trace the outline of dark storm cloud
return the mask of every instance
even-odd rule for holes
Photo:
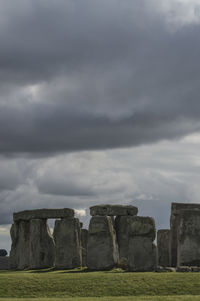
[[[110,1],[37,1],[20,1],[16,4],[11,1],[0,1],[1,10],[0,39],[1,43],[0,52],[0,152],[4,154],[25,152],[34,153],[112,148],[136,145],[153,142],[162,139],[171,139],[182,136],[199,129],[200,105],[198,99],[200,92],[199,80],[200,76],[199,59],[200,42],[197,38],[200,28],[199,24],[186,26],[169,31],[164,20],[154,10],[153,0],[151,5],[146,1]]]

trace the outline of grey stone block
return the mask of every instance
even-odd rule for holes
[[[56,248],[56,253],[55,264],[56,268],[61,269],[71,269],[82,266],[81,237],[81,231],[80,224],[78,219],[73,217],[69,217],[61,220],[56,220],[54,230],[53,236],[55,240]]]
[[[30,257],[29,268],[32,269],[40,269],[44,268],[53,267],[55,262],[55,244],[48,225],[46,220],[42,219],[34,219],[30,221],[30,239],[29,250]]]
[[[192,271],[191,267],[187,266],[178,266],[176,269],[177,272],[191,272]]]
[[[86,229],[81,229],[81,242],[82,258],[82,265],[84,268],[87,264],[87,252],[88,236],[88,230]]]
[[[185,210],[189,209],[194,210],[200,210],[200,204],[188,203],[172,203],[171,206],[170,228],[171,232],[171,243],[170,241],[171,249],[170,255],[171,259],[171,266],[176,267],[177,265],[177,231],[178,223],[180,212],[181,210]]]
[[[117,216],[115,220],[115,225],[119,250],[119,253],[120,259],[128,259],[128,253],[129,243],[130,237],[141,236],[148,237],[152,241],[154,241],[156,234],[155,222],[153,218],[149,217],[131,216]]]
[[[22,220],[27,221],[33,219],[53,219],[60,218],[73,217],[74,215],[74,210],[69,208],[66,208],[62,209],[43,209],[31,210],[27,210],[19,212],[13,214],[13,219],[14,221],[18,221]]]
[[[155,272],[176,272],[176,269],[172,267],[169,267],[157,266],[155,270]]]
[[[15,222],[11,227],[10,233],[12,242],[10,254],[10,268],[13,269],[17,269],[21,270],[29,268],[30,258],[29,246],[30,242],[30,222],[28,221],[21,221],[19,222]]]
[[[13,224],[10,231],[11,235],[12,243],[10,255],[10,269],[18,269],[20,270],[50,267],[54,265],[55,252],[55,248],[52,236],[51,236],[48,225],[46,220],[35,219],[30,221],[25,221],[21,220]]]
[[[181,210],[179,216],[177,236],[178,246],[178,257],[177,255],[178,266],[200,266],[200,210]]]
[[[91,270],[104,270],[111,269],[117,265],[119,261],[118,248],[116,240],[116,235],[115,230],[113,226],[113,222],[111,217],[105,216],[96,216],[91,218],[89,228],[88,238],[87,253],[87,267]]]
[[[157,235],[157,240],[158,258],[158,264],[163,267],[169,267],[170,265],[170,230],[166,229],[161,229],[163,230],[158,230]]]
[[[137,215],[138,211],[138,208],[134,206],[113,205],[112,205],[100,205],[96,206],[90,207],[90,215],[93,216],[120,216],[133,215]]]
[[[194,266],[192,266],[190,267],[192,272],[200,272],[200,267]]]
[[[154,271],[157,265],[156,257],[157,257],[156,247],[153,242],[152,244],[152,239],[148,237],[140,236],[136,236],[134,237],[130,237],[129,241],[128,258],[128,269],[135,272],[140,271]]]

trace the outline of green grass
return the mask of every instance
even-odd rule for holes
[[[98,297],[80,298],[65,298],[59,299],[61,298],[36,298],[32,299],[28,298],[23,298],[23,300],[24,301],[61,301],[59,300],[66,301],[114,301],[198,301],[200,300],[200,296],[155,296],[151,297],[147,296],[134,296],[130,297],[102,297],[96,298]],[[21,301],[22,299],[12,298],[0,298],[0,301]]]
[[[102,272],[87,272],[78,270],[68,271],[55,271],[43,270],[40,271],[0,272],[0,297],[7,301],[14,300],[8,298],[51,298],[51,301],[62,298],[68,301],[95,301],[99,300],[106,301],[134,301],[153,300],[157,301],[164,300],[178,300],[182,301],[189,300],[200,300],[200,273],[129,273],[117,270]]]

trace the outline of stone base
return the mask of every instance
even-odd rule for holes
[[[169,267],[157,266],[155,270],[155,272],[176,272],[176,269],[172,267]]]

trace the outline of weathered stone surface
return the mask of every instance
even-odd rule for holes
[[[28,221],[21,221],[17,223],[14,223],[11,227],[11,234],[12,244],[10,254],[10,267],[13,269],[17,269],[21,270],[25,269],[29,267],[29,258],[30,260],[29,252],[30,230],[30,222]]]
[[[170,241],[171,249],[170,255],[171,259],[171,266],[176,267],[177,265],[177,231],[179,216],[180,214],[180,210],[200,210],[200,204],[188,203],[172,203],[171,208],[170,226],[171,234],[171,243]]]
[[[153,218],[149,217],[134,216],[131,220],[130,218],[129,232],[131,236],[146,236],[154,240],[156,236],[156,231],[155,222]]]
[[[10,254],[10,268],[13,269],[17,269],[21,270],[25,269],[29,267],[30,256],[29,252],[30,234],[30,222],[28,221],[21,221],[19,222],[15,222],[11,227],[10,233],[12,242]]]
[[[33,219],[53,219],[60,218],[73,217],[74,215],[74,210],[69,208],[66,208],[62,209],[43,209],[31,210],[27,210],[19,212],[13,214],[13,217],[14,221],[18,221],[22,220],[27,221]]]
[[[134,217],[128,216],[117,216],[115,220],[115,224],[116,234],[118,246],[120,262],[127,261],[128,257],[129,236],[129,226],[130,222],[129,221]]]
[[[170,267],[157,266],[155,270],[155,272],[176,272],[176,268]]]
[[[115,230],[113,226],[113,222],[111,217],[107,216],[96,216],[91,218],[89,228],[88,238],[87,253],[87,267],[91,270],[103,270],[110,269],[117,265],[119,261],[118,248],[116,240],[116,235]]]
[[[50,267],[54,265],[55,252],[55,248],[53,239],[50,233],[48,225],[45,219],[36,219],[29,221],[24,221],[22,220],[13,224],[10,231],[11,235],[12,243],[10,255],[10,269],[18,269],[20,270],[32,268],[32,269]]]
[[[137,215],[138,211],[138,208],[134,206],[113,205],[112,205],[100,205],[96,206],[90,207],[90,215],[93,216],[123,216],[130,215],[132,216]]]
[[[192,271],[191,267],[187,266],[178,266],[176,270],[178,272],[191,272]]]
[[[181,210],[179,216],[177,236],[178,245],[177,252],[177,258],[178,266],[200,266],[200,210]]]
[[[81,229],[81,240],[82,256],[82,265],[84,268],[87,264],[87,251],[88,235],[88,230],[86,229]]]
[[[56,220],[55,225],[54,231],[53,235],[55,240],[56,246],[56,253],[55,264],[56,268],[61,269],[71,269],[76,267],[80,267],[82,265],[81,244],[81,230],[79,221],[77,218],[69,217],[61,220]]]
[[[157,256],[156,247],[153,242],[152,244],[152,239],[148,237],[142,236],[137,236],[133,237],[129,238],[128,261],[128,269],[131,271],[154,271],[157,265],[157,260],[156,262]]]
[[[30,257],[29,268],[32,269],[43,268],[52,267],[54,266],[55,258],[55,244],[48,225],[46,220],[44,219],[34,219],[30,221],[30,237],[29,250]]]
[[[6,255],[8,254],[7,251],[5,249],[0,249],[0,257],[8,256]]]
[[[200,267],[194,266],[192,266],[190,267],[192,272],[200,272]]]
[[[119,250],[119,253],[120,259],[124,258],[128,259],[128,253],[130,237],[141,236],[148,237],[152,242],[155,238],[156,234],[155,223],[154,219],[150,217],[130,216],[117,216],[115,220],[115,225]]]
[[[10,266],[10,261],[9,263],[10,258],[7,256],[1,256],[0,259],[0,270],[8,270]]]
[[[169,267],[170,265],[170,230],[166,229],[161,229],[163,230],[158,230],[157,235],[157,240],[158,258],[158,264],[163,267]]]

